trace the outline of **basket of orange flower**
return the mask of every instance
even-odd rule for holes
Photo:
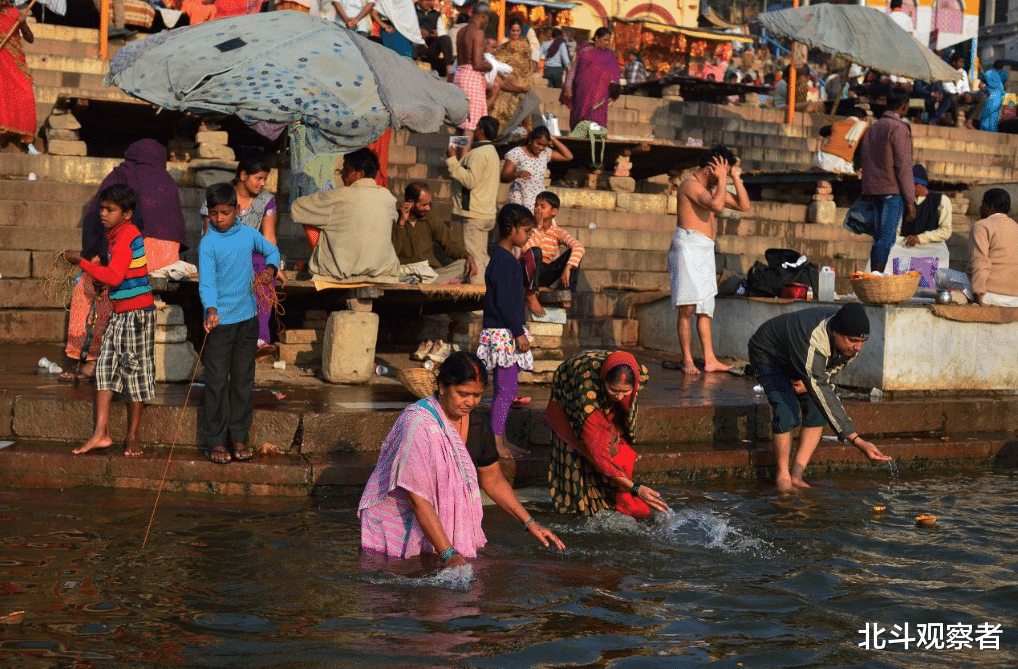
[[[858,298],[863,302],[870,304],[893,304],[902,302],[911,298],[918,287],[921,276],[918,272],[911,271],[905,274],[884,276],[862,273],[854,273],[851,278],[851,285]]]

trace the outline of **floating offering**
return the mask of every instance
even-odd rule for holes
[[[937,520],[936,516],[929,514],[923,514],[916,517],[916,522],[918,526],[923,527],[931,527],[935,525]]]
[[[872,507],[874,512],[878,513],[882,513],[886,510],[886,506],[877,505]]]
[[[16,611],[0,617],[0,624],[16,625],[22,623],[25,611]]]

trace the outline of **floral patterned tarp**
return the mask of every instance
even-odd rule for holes
[[[467,99],[458,87],[437,80],[400,55],[335,24],[302,12],[272,12],[221,19],[157,34],[122,48],[113,60],[105,82],[139,98],[165,108],[196,113],[235,114],[248,124],[263,122],[286,124],[301,123],[306,127],[308,144],[317,153],[337,153],[368,146],[390,126],[421,132],[436,132],[445,123],[456,125],[467,117]]]

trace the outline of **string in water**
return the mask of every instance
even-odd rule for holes
[[[164,486],[165,481],[189,402],[200,364],[195,364],[188,390],[178,419],[173,438],[157,491],[157,494],[143,540],[141,548],[145,549]],[[274,314],[281,333],[283,327],[280,319],[285,312],[281,304],[282,299],[272,283],[264,284],[258,282],[256,274],[251,283],[251,289],[255,299],[258,311],[267,310]],[[210,333],[206,332],[197,356],[200,361]],[[236,306],[226,313],[237,308]]]

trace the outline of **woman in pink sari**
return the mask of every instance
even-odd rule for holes
[[[574,127],[584,120],[596,122],[603,127],[607,126],[608,104],[619,96],[620,67],[616,56],[610,48],[612,33],[608,28],[601,27],[594,33],[593,46],[577,52],[576,61],[570,73],[571,82],[567,81],[561,96],[562,102],[570,107],[570,126]]]
[[[501,472],[494,436],[484,430],[487,420],[472,420],[471,412],[479,402],[488,376],[484,364],[470,352],[454,352],[440,366],[437,392],[403,410],[385,441],[359,504],[358,512],[361,522],[362,548],[368,552],[404,559],[428,554],[431,565],[435,554],[442,568],[464,565],[487,542],[481,527],[482,512],[480,490],[523,525],[524,529],[547,547],[553,542],[560,551],[564,544],[525,510]]]

